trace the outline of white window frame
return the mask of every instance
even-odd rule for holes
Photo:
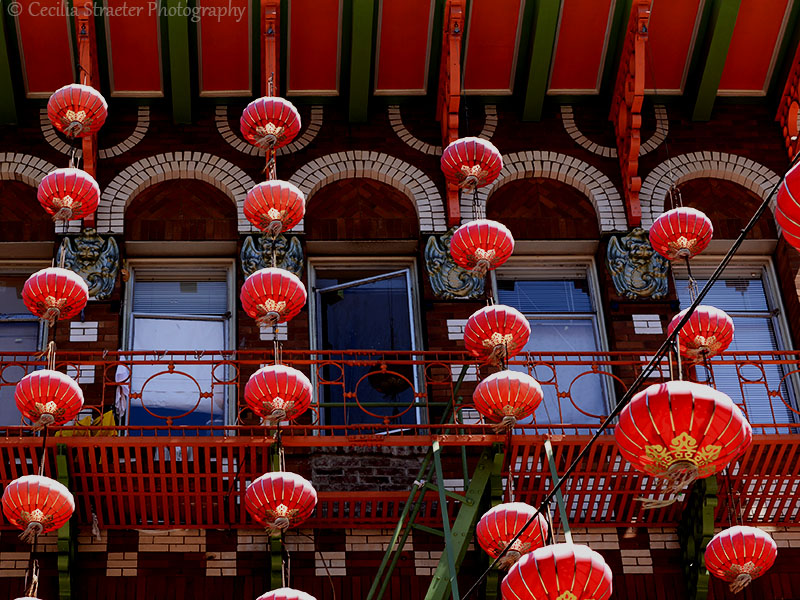
[[[330,269],[359,271],[385,269],[387,273],[394,271],[407,270],[409,310],[409,321],[411,333],[411,353],[422,349],[421,315],[418,284],[419,278],[416,258],[389,256],[326,256],[326,257],[309,257],[307,270],[308,278],[309,332],[310,348],[312,352],[322,350],[319,346],[318,329],[321,323],[321,316],[317,302],[317,293],[316,278],[318,270]],[[414,372],[414,387],[417,392],[423,391],[424,383],[423,369],[419,366]],[[313,368],[311,374],[314,403],[319,404],[317,369]],[[419,407],[416,411],[416,424],[423,424],[423,414]],[[319,411],[319,424],[324,425],[324,413]]]
[[[172,258],[168,259],[148,258],[138,258],[125,261],[123,266],[130,275],[125,287],[121,345],[123,351],[132,351],[133,318],[133,298],[137,269],[151,271],[164,271],[165,280],[183,275],[201,274],[207,268],[226,269],[227,307],[230,316],[226,320],[227,324],[226,339],[227,348],[220,348],[219,351],[233,351],[236,347],[236,333],[237,329],[236,318],[236,259],[218,258],[203,258],[201,265],[195,258]],[[236,424],[238,400],[236,390],[227,385],[224,388],[227,409],[225,415],[226,425]],[[197,319],[198,315],[185,315],[185,319]],[[163,315],[171,317],[181,317],[181,315]],[[125,419],[126,425],[129,413],[127,413]]]
[[[0,261],[0,272],[2,275],[20,277],[28,277],[38,271],[51,266],[51,261],[39,260],[18,260],[14,261]],[[31,313],[21,317],[17,317],[6,319],[0,317],[0,322],[39,322],[37,345],[38,351],[44,351],[47,343],[47,328],[41,325],[43,321]]]

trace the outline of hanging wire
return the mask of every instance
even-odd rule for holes
[[[590,439],[567,468],[559,481],[546,496],[537,510],[488,567],[478,578],[471,588],[462,596],[462,600],[466,600],[478,587],[486,577],[535,519],[537,515],[542,514],[543,507],[554,498],[563,485],[571,476],[594,444],[629,402],[642,384],[660,363],[665,354],[670,350],[679,332],[719,278],[734,256],[744,240],[768,208],[773,197],[784,180],[785,174],[773,187],[759,206],[748,223],[742,230],[705,285],[672,332],[668,335],[652,358],[644,368]],[[800,151],[791,160],[788,171],[800,161]]]

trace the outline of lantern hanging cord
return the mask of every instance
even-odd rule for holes
[[[38,560],[34,559],[35,546],[30,556],[28,569],[26,570],[24,586],[25,584],[25,596],[27,597],[36,598],[38,593],[39,569]]]
[[[785,173],[761,203],[708,280],[677,325],[662,343],[659,348],[597,430],[561,476],[560,480],[546,496],[536,511],[488,567],[461,598],[465,600],[476,591],[479,586],[511,547],[542,512],[544,507],[551,502],[564,484],[573,474],[594,444],[622,411],[642,384],[646,381],[677,338],[679,332],[722,274],[747,236],[768,208],[773,197],[785,178]],[[800,160],[800,152],[792,159],[788,171]]]

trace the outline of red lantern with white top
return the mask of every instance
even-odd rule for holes
[[[25,305],[32,313],[45,320],[52,326],[58,319],[67,320],[79,314],[87,304],[89,296],[88,286],[82,277],[69,270],[57,267],[49,267],[41,270],[31,275],[24,284],[22,292],[22,298]]]
[[[292,103],[283,98],[271,96],[265,96],[252,101],[244,110],[240,120],[241,133],[249,143],[264,149],[276,149],[291,143],[300,131],[301,121],[299,113]]]
[[[775,217],[777,224],[781,227],[783,236],[789,244],[796,248],[800,248],[800,168],[796,164],[786,175],[779,187],[777,194]]]
[[[469,317],[464,332],[464,339],[467,350],[478,359],[493,362],[510,358],[523,350],[529,339],[531,331],[530,324],[523,314],[512,307],[501,305],[493,305],[478,310]]]
[[[473,401],[477,410],[485,417],[494,421],[500,421],[495,430],[502,432],[512,429],[518,420],[531,416],[543,399],[543,392],[539,383],[532,377],[526,373],[508,370],[502,370],[488,376],[479,383],[473,394]]]
[[[316,598],[304,592],[285,587],[270,591],[260,596],[257,600],[316,600]]]
[[[700,211],[689,207],[679,207],[661,214],[654,222],[649,233],[649,238],[654,250],[668,260],[688,259],[703,251],[709,244],[713,236],[713,225],[706,215]]]
[[[726,350],[732,342],[734,333],[734,322],[728,314],[714,306],[698,305],[678,335],[679,349],[682,356],[694,361],[700,361],[714,356]],[[668,333],[672,333],[686,313],[687,309],[675,315],[668,327]]]
[[[742,591],[753,580],[764,574],[775,562],[777,555],[777,545],[770,535],[760,529],[746,526],[734,526],[717,533],[708,544],[705,550],[705,564],[711,574],[730,583],[730,589],[735,593]]]
[[[89,174],[82,170],[74,168],[64,168],[55,170],[44,177],[39,185],[37,195],[38,200],[42,206],[55,221],[62,221],[82,219],[94,213],[97,208],[100,197],[100,190],[98,184]]]
[[[450,252],[455,263],[460,267],[471,270],[477,276],[485,276],[488,270],[492,270],[506,262],[513,252],[514,248],[514,239],[510,231],[501,223],[485,219],[480,219],[466,223],[457,229],[451,238],[450,247]]]
[[[312,397],[312,387],[310,381],[301,371],[285,365],[269,365],[260,369],[250,377],[245,387],[244,398],[247,406],[260,416],[267,419],[274,424],[284,420],[291,420],[296,418],[306,411],[310,406]]]
[[[259,184],[252,188],[248,193],[245,200],[243,210],[245,216],[256,228],[273,236],[277,236],[283,231],[288,231],[302,220],[305,210],[305,199],[303,193],[295,186],[287,181],[271,180]]]
[[[498,563],[499,568],[509,568],[519,560],[521,556],[544,545],[547,538],[549,530],[546,518],[540,514],[536,515],[536,509],[528,504],[517,502],[499,504],[492,508],[482,516],[476,527],[476,534],[478,542],[482,549],[493,558],[497,558],[517,534],[522,531],[521,535],[511,546]],[[530,519],[534,520],[523,532],[523,528]]]
[[[93,135],[101,128],[107,118],[108,106],[102,95],[92,87],[80,84],[70,84],[55,91],[51,96],[47,105],[48,118],[56,129],[65,135],[72,138],[81,138]]]
[[[622,411],[614,431],[615,440],[621,454],[639,471],[666,479],[669,483],[668,492],[675,495],[695,479],[707,477],[720,471],[743,453],[752,441],[752,428],[742,412],[726,394],[709,386],[687,381],[670,381],[652,385],[635,395]]]
[[[37,475],[26,475],[11,481],[5,489],[2,498],[2,512],[8,520],[24,532],[19,537],[25,541],[32,542],[37,535],[58,529],[68,521],[75,509],[73,496],[64,485],[52,479]]]
[[[272,472],[263,475],[252,482],[246,489],[244,503],[247,510],[256,521],[265,526],[271,535],[277,536],[290,527],[296,526],[311,516],[317,503],[317,494],[311,483],[299,475],[289,472]]]
[[[291,319],[298,314],[305,304],[307,297],[305,286],[297,276],[286,270],[277,268],[265,268],[257,271],[248,277],[241,288],[240,297],[245,312],[262,326],[273,326]]]
[[[441,159],[441,167],[448,182],[455,183],[460,187],[470,190],[488,185],[496,179],[503,167],[502,156],[496,147],[488,141],[477,137],[466,137],[457,140],[448,145],[444,150]]]
[[[52,424],[61,425],[76,418],[83,406],[84,400],[82,391],[75,380],[63,373],[52,370],[38,370],[22,378],[16,386],[15,391],[15,402],[22,415],[33,422],[34,430]]]
[[[541,547],[525,555],[512,567],[502,583],[501,589],[503,600],[608,600],[612,592],[612,572],[600,554],[583,545],[562,543]]]

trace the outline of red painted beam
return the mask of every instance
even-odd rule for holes
[[[96,38],[93,14],[93,0],[79,0],[76,4],[76,34],[78,42],[79,67],[80,71],[78,77],[80,83],[97,88],[98,72]],[[82,138],[83,169],[97,180],[97,163],[98,155],[97,134]],[[84,218],[84,227],[95,227],[95,213]]]
[[[793,63],[780,102],[776,119],[780,124],[784,138],[789,158],[792,159],[800,150],[800,44],[794,56]]]
[[[278,96],[280,76],[279,67],[279,49],[280,39],[279,35],[280,15],[280,0],[261,0],[262,31],[262,44],[261,53],[264,76],[262,90],[264,95]],[[270,78],[272,78],[272,89],[270,90]]]
[[[623,193],[629,227],[641,226],[641,209],[639,195],[641,180],[638,174],[638,161],[640,145],[641,114],[645,85],[645,63],[651,0],[634,0],[620,62],[609,119],[614,122],[623,186]]]

